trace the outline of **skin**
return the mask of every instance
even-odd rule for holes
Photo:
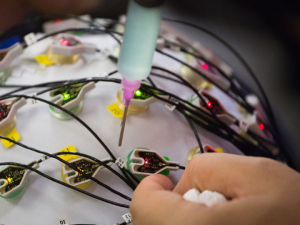
[[[133,225],[200,225],[242,225],[280,225],[284,224],[293,225],[299,224],[300,218],[300,196],[299,192],[300,188],[300,176],[297,172],[282,164],[269,159],[239,156],[225,154],[211,153],[207,153],[195,157],[188,165],[181,179],[175,188],[170,179],[162,175],[153,175],[146,178],[142,181],[134,193],[130,210],[133,220]],[[188,202],[181,197],[191,188],[195,188],[201,191],[207,190],[216,191],[225,195],[229,201],[228,202],[210,207],[200,204]]]

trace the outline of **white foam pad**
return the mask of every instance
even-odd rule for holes
[[[201,193],[197,190],[196,189],[192,189],[190,190],[184,194],[183,198],[186,200],[191,202],[204,204],[207,206],[211,206],[213,205],[222,203],[227,202],[227,200],[225,196],[217,192],[212,192],[207,190]]]

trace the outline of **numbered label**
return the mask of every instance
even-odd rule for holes
[[[37,42],[37,39],[34,33],[30,33],[24,37],[25,43],[29,46]]]
[[[115,162],[117,166],[121,167],[119,168],[124,168],[125,164],[125,161],[123,159],[119,158],[117,158],[116,162]]]
[[[68,225],[68,221],[65,219],[59,219],[58,222],[59,225]]]
[[[239,127],[245,132],[249,131],[248,130],[249,124],[246,120],[240,120],[239,123]]]
[[[6,136],[6,137],[11,139],[15,141],[19,141],[20,140],[20,136],[15,128],[11,131],[11,133]],[[14,145],[15,144],[11,142],[3,139],[1,139],[1,141],[5,148],[8,148]]]
[[[171,111],[171,112],[175,110],[177,106],[178,102],[176,101],[177,100],[172,97],[171,96],[169,100],[175,103],[173,104],[171,104],[169,103],[164,106]]]
[[[123,118],[124,111],[120,109],[118,105],[117,104],[117,103],[114,104],[107,107],[107,108],[115,117],[120,119]]]
[[[79,156],[68,154],[64,154],[66,155],[61,155],[57,156],[64,160],[67,161],[68,161],[73,158],[77,158]],[[71,145],[59,151],[60,152],[77,152],[77,151],[74,146]],[[62,164],[64,164],[63,162]]]
[[[107,72],[103,71],[99,72],[97,75],[98,77],[102,77],[107,78],[109,74]]]
[[[132,222],[132,218],[130,213],[128,213],[122,216],[125,221],[127,224]]]

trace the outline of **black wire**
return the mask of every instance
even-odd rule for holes
[[[245,68],[256,83],[260,91],[263,96],[265,102],[266,102],[268,109],[266,109],[267,113],[269,108],[271,111],[271,105],[270,107],[269,101],[257,77],[249,65],[246,61],[230,44],[220,37],[211,31],[198,25],[193,24],[188,22],[174,19],[166,18],[164,16],[163,20],[167,21],[172,22],[183,24],[197,29],[213,37],[223,44],[225,46],[235,55]]]
[[[207,104],[207,102],[206,101],[196,88],[193,86],[183,78],[180,76],[174,73],[173,72],[163,68],[154,66],[151,68],[156,69],[157,69],[168,73],[173,76],[174,76],[179,79],[184,83],[189,86],[200,99],[206,106]],[[207,108],[216,121],[224,126],[225,130],[227,131],[229,135],[232,135],[232,132],[230,128],[221,121],[219,119],[210,107],[207,107]]]
[[[51,88],[46,91],[42,91],[37,93],[37,95],[39,95],[57,88],[71,85],[76,84],[92,82],[96,82],[95,83],[102,81],[105,82],[105,81],[109,82],[120,83],[120,79],[116,79],[112,78],[111,79],[107,78],[95,77],[91,79],[90,78],[86,78],[75,80],[66,80],[54,82],[49,82],[40,84],[32,85],[25,86],[20,88],[4,94],[0,96],[0,98],[3,97],[25,90],[32,88],[41,87],[48,87],[50,86]],[[114,71],[110,73],[108,75],[117,73],[119,71]],[[51,87],[51,85],[56,85],[57,83],[57,85],[55,88]],[[15,85],[18,86],[20,85]]]
[[[249,135],[255,139],[258,139],[264,142],[266,142],[266,143],[278,148],[278,147],[275,143],[271,142],[268,140],[257,135],[249,130],[247,132]],[[179,81],[172,78],[167,77],[163,75],[153,73],[152,71],[151,74],[151,75],[156,76],[160,78],[161,78],[173,81],[174,82],[176,82],[185,86],[189,88],[191,87],[189,86],[184,83]],[[185,101],[184,101],[185,103],[190,104],[189,102]],[[196,108],[196,110],[201,110],[198,108]],[[238,127],[238,120],[236,124]],[[270,128],[267,128],[267,130],[270,130]],[[193,106],[195,107],[194,104]],[[204,112],[206,111],[201,111]],[[190,106],[192,106],[191,104]],[[182,99],[181,100],[182,102]]]
[[[158,49],[156,49],[156,51],[163,55],[168,57],[178,62],[187,67],[198,74],[203,77],[208,81],[213,84],[217,87],[224,93],[229,96],[229,97],[237,102],[239,102],[239,104],[245,108],[247,108],[244,103],[238,101],[238,99],[237,99],[228,92],[228,90],[225,90],[208,77],[200,71],[191,66],[183,61],[173,56],[162,51]]]
[[[59,161],[67,165],[74,170],[80,174],[84,177],[88,179],[90,179],[108,190],[114,193],[127,200],[131,201],[131,198],[117,191],[103,183],[97,179],[89,175],[83,173],[77,168],[68,162],[55,155],[50,154],[50,153],[39,150],[28,146],[16,141],[6,137],[2,136],[0,136],[0,139],[3,139],[13,143],[20,146],[24,148],[40,154],[43,154],[49,157],[54,158]],[[103,166],[106,163],[102,163]]]
[[[53,106],[54,107],[59,109],[71,116],[85,127],[98,141],[104,148],[113,160],[116,161],[116,158],[109,149],[98,135],[83,121],[78,117],[69,111],[58,105],[46,100],[39,98],[31,96],[21,95],[13,95],[11,96],[6,96],[6,98],[9,97],[22,97],[26,99],[28,99],[28,98],[37,100]],[[133,183],[131,187],[134,191],[136,187],[134,184],[130,179],[125,171],[125,169],[124,168],[120,168],[123,174],[129,182]],[[4,98],[0,97],[1,100]],[[115,78],[114,80],[116,80]],[[119,81],[120,83],[120,80]]]
[[[114,33],[119,33],[117,32],[112,31],[105,29],[98,29],[94,27],[89,27],[91,28],[70,28],[58,31],[48,34],[45,35],[37,40],[37,42],[39,42],[49,37],[51,37],[61,33],[72,32],[84,32],[95,33],[99,32],[102,33],[106,33],[110,35],[117,43],[121,45],[121,44],[120,40],[116,38],[113,34]],[[25,43],[23,43],[23,48],[27,48],[29,46]]]
[[[149,75],[148,78],[147,78],[149,82],[150,82],[153,87],[158,87],[156,85],[150,77]]]
[[[194,134],[199,146],[201,154],[202,153],[204,153],[204,151],[202,143],[198,133],[193,123],[190,118],[187,114],[184,114],[184,115],[190,126]]]
[[[116,79],[98,78],[99,77],[91,79],[87,78],[86,78],[78,80],[66,80],[54,82],[48,82],[40,84],[32,85],[28,85],[24,86],[20,85],[11,85],[17,87],[21,86],[26,89],[38,87],[47,87],[54,84],[60,84],[60,85],[53,87],[52,87],[46,91],[40,92],[42,93],[37,93],[37,95],[53,90],[57,88],[81,83],[95,82],[104,81],[120,83],[120,79]],[[156,76],[160,78],[171,80],[175,82],[179,83],[189,88],[191,87],[180,81],[163,75],[157,74],[156,74],[152,72],[151,75]],[[269,141],[256,135],[252,132],[249,129],[247,133],[248,133],[252,136],[270,144],[276,146],[276,144]],[[114,71],[110,73],[107,75],[110,76],[115,74],[119,71]],[[22,91],[18,89],[12,92],[15,92]],[[4,94],[6,95],[0,96],[3,97],[9,94],[9,93]]]
[[[243,103],[247,106],[246,109],[248,112],[253,113],[254,110],[248,103],[245,99],[245,96],[241,94],[240,88],[236,87],[235,83],[232,78],[227,76],[218,66],[211,62],[206,59],[202,56],[197,55],[186,50],[180,47],[180,51],[186,54],[188,54],[194,57],[203,61],[210,66],[216,69],[224,78],[230,82],[230,88],[233,92],[239,96],[240,96],[243,101]],[[236,82],[238,82],[235,77]],[[172,44],[174,44],[173,42]]]
[[[74,153],[70,152],[59,152],[52,155],[76,155],[84,157],[90,159],[103,166],[109,170],[117,176],[122,180],[130,187],[131,187],[131,183],[130,185],[127,180],[123,177],[115,170],[98,159],[89,155],[81,153],[75,152]]]
[[[138,184],[141,182],[126,168],[124,168],[125,171],[132,179],[133,180]]]
[[[249,141],[233,130],[221,121],[218,121],[220,125],[226,126],[228,130],[232,133],[231,134],[242,140],[250,146],[256,148],[258,147],[263,154],[267,157],[275,159],[274,158],[274,157],[265,146],[261,145],[256,146],[256,145]],[[191,105],[193,108],[193,106],[201,111],[202,111],[210,116],[212,116],[211,115],[204,111],[204,110],[193,105],[189,102],[180,98],[179,97],[160,89],[148,86],[149,87],[145,87],[149,89],[154,89],[158,91],[163,93],[167,93],[167,95],[174,97],[174,98],[184,102],[187,104]],[[152,92],[149,92],[142,84],[141,89],[142,90],[143,90],[154,97],[162,101],[166,102],[170,104],[174,104],[175,103],[171,101],[164,98],[160,97]],[[188,107],[179,103],[180,107],[184,108],[184,110],[189,111],[192,113],[193,113]],[[243,151],[242,148],[241,151]]]
[[[200,99],[202,101],[206,104],[206,102],[200,94],[196,88],[195,88],[188,82],[184,79],[178,75],[174,73],[173,72],[163,68],[154,66],[151,68],[156,69],[157,69],[168,73],[173,76],[174,76],[179,79],[193,90],[194,92]],[[226,131],[230,135],[235,135],[238,134],[234,131],[227,125],[221,121],[219,119],[216,115],[212,110],[213,109],[209,108],[208,109],[215,120],[222,125],[222,126]],[[268,152],[270,151],[263,146],[265,150],[264,151]],[[239,137],[244,139],[244,138],[239,135]]]
[[[267,109],[263,103],[262,105],[263,107],[266,112],[269,116],[270,121],[271,123],[274,127],[276,134],[276,136],[279,136],[277,140],[278,144],[283,151],[284,147],[284,146],[282,142],[281,137],[279,130],[271,105],[265,92],[262,86],[254,72],[244,58],[228,43],[223,39],[214,33],[208,30],[207,29],[191,23],[174,19],[166,18],[164,16],[163,20],[171,22],[179,23],[184,25],[192,27],[202,31],[208,34],[216,39],[229,49],[237,58],[248,72],[257,85],[262,95],[266,105],[267,105]]]
[[[9,162],[2,162],[1,164],[0,162],[0,166],[10,166],[8,165],[18,166],[29,169],[30,170],[38,174],[43,177],[61,185],[65,186],[69,188],[82,193],[91,197],[107,203],[125,208],[129,208],[129,205],[127,205],[119,203],[109,200],[106,199],[93,194],[80,189],[63,182],[56,179],[43,173],[38,170],[33,168],[30,166],[24,164]]]
[[[121,81],[117,80],[117,81],[115,79],[115,82],[119,82],[118,83]],[[160,69],[159,67],[158,69]],[[129,179],[128,177],[127,179]],[[180,78],[181,78],[181,77],[180,76]]]
[[[183,166],[179,166],[179,169],[184,170],[187,168]]]
[[[40,95],[45,93],[56,89],[61,87],[84,83],[94,82],[96,83],[100,81],[105,82],[111,82],[115,81],[115,83],[119,83],[119,78],[118,80],[116,79],[103,78],[99,78],[91,79],[87,78],[83,80],[82,79],[82,83],[81,81],[77,81],[75,80],[74,82],[72,81],[62,85],[63,84],[56,85],[58,86],[51,87],[48,89],[38,92],[37,95]],[[110,72],[108,76],[110,76],[117,73],[119,71]]]
[[[187,86],[188,85],[186,85],[180,81],[172,78],[170,77],[169,77],[159,74],[153,72],[152,71],[150,75],[153,76],[164,79],[173,81],[174,82]]]
[[[90,82],[94,81],[96,82],[101,81],[105,81],[119,83],[121,82],[120,79],[114,79],[102,78],[92,79],[87,80],[86,78],[84,79],[79,81],[75,81],[73,82],[67,81],[68,84],[61,85],[59,86],[53,87],[47,90],[48,91],[64,86],[80,83],[84,83],[81,81],[85,80],[86,82]],[[131,184],[131,187],[134,191],[136,187],[136,186],[128,176],[130,173],[132,178],[133,176],[130,171],[127,171],[127,173],[125,168],[121,168],[120,167],[121,171],[125,177]],[[74,118],[79,122],[81,123],[75,115],[68,111],[65,111],[68,114]],[[110,76],[118,72],[119,71],[114,71],[110,73],[107,75]],[[90,128],[90,131],[88,128],[90,127],[84,125],[94,136],[92,129]],[[116,160],[113,155],[110,154],[113,159]],[[37,94],[41,94],[45,92],[41,92]],[[4,95],[7,99],[7,95],[8,94]],[[3,99],[3,96],[1,96],[0,99]],[[59,109],[59,106],[56,106],[56,108],[58,107]],[[49,104],[47,100],[46,102]],[[97,137],[95,138],[99,141],[97,138]],[[17,92],[18,90],[14,91]],[[134,180],[137,181],[137,180],[138,179]],[[61,110],[64,111],[63,109]],[[101,141],[100,143],[102,144]]]

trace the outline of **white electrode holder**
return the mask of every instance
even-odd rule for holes
[[[206,48],[201,44],[198,42],[174,29],[164,22],[163,23],[162,21],[161,26],[160,36],[164,37],[167,40],[171,42],[175,42],[177,44],[181,45],[180,39],[185,41],[185,42],[190,44],[182,47],[187,48],[187,49],[191,47],[188,45],[190,45],[195,49],[208,61],[215,65],[221,70],[229,77],[233,77],[233,69],[219,58],[215,55],[214,55],[212,51]]]
[[[13,103],[13,104],[6,118],[1,121],[0,124],[0,134],[4,136],[6,136],[14,127],[15,120],[15,116],[18,110],[19,109],[28,103],[27,102],[24,98],[22,98],[17,101],[18,102]],[[6,134],[2,134],[3,132],[4,130]],[[10,129],[7,128],[11,127],[10,128]],[[14,126],[11,126],[12,125]]]
[[[62,172],[62,176],[64,177],[63,181],[75,187],[79,187],[80,189],[84,189],[90,184],[91,180],[89,179],[85,179],[84,181],[76,183],[74,183],[75,177],[76,179],[79,175],[78,172],[69,167],[68,165],[64,164],[63,163]],[[71,164],[72,164],[81,160],[85,160],[91,162],[95,164],[97,164],[98,163],[94,161],[83,157],[77,157],[67,162]],[[100,160],[108,166],[110,166],[112,165],[111,160],[111,158],[106,158],[102,160]],[[104,168],[104,166],[100,165],[99,165],[97,169],[95,171],[91,176],[91,177],[95,177],[98,173],[100,170]]]
[[[89,28],[90,26],[90,24],[88,22],[92,22],[92,19],[90,15],[81,15],[83,16],[79,16],[79,19],[73,18],[62,20],[59,19],[57,20],[46,22],[43,25],[43,27],[44,33],[48,34],[51,33],[58,32],[62,30],[76,28]],[[80,21],[80,19],[85,20],[86,22]]]
[[[32,171],[26,168],[24,168],[24,174],[20,183],[21,184],[19,184],[10,190],[6,192],[5,190],[7,185],[9,185],[7,179],[1,178],[0,181],[0,196],[4,198],[13,198],[18,196],[22,193],[19,193],[24,191],[20,189],[24,189],[27,183],[27,178],[28,176]],[[23,168],[20,166],[5,166],[0,170],[0,174],[9,168]],[[32,168],[36,169],[39,168],[39,164],[37,162],[33,162],[28,165],[32,165]],[[21,191],[18,193],[16,192]]]
[[[12,46],[8,48],[0,50],[0,71],[3,71],[9,67],[13,60],[19,56],[23,53],[23,48],[20,43],[17,43]]]
[[[86,93],[94,89],[95,87],[95,82],[91,82],[83,86],[78,95],[75,99],[69,102],[62,106],[61,107],[72,112],[73,114],[77,115],[81,112],[83,105],[82,107],[82,102]],[[72,118],[63,111],[59,109],[54,107],[55,106],[49,105],[51,114],[58,118],[59,119],[65,120],[70,119]],[[63,100],[63,96],[60,94],[52,99],[51,102],[52,102],[59,105]]]
[[[222,110],[222,113],[220,114],[216,114],[217,118],[224,123],[229,126],[233,124],[237,121],[237,119],[227,111],[217,98],[214,97],[207,92],[203,90],[199,92],[207,104],[210,100],[204,96],[209,96],[209,98],[215,102]],[[202,108],[204,110],[209,113],[211,112],[207,109],[208,108],[202,106],[200,103],[201,100],[200,99],[197,95],[193,95],[191,99],[191,103],[198,107]]]
[[[230,89],[231,85],[230,81],[229,81],[225,78],[214,68],[207,64],[201,60],[194,58],[190,58],[188,64],[195,68],[201,73],[205,75],[204,78],[207,77],[219,86],[222,90],[227,91]],[[195,74],[193,73],[194,76],[200,76],[201,78],[201,75],[197,73]],[[204,69],[204,67],[205,65],[206,69]]]
[[[49,47],[49,51],[53,54],[69,56],[79,55],[86,54],[95,54],[97,49],[96,45],[94,44],[86,43],[82,43],[76,36],[68,34],[57,34],[59,35],[55,36],[54,40],[50,46]],[[77,44],[73,46],[65,45],[61,43],[64,39],[73,39],[77,41]]]
[[[138,175],[147,176],[153,174],[158,174],[162,172],[167,170],[171,170],[175,171],[179,170],[179,163],[174,161],[168,161],[163,157],[159,155],[156,151],[145,149],[139,148],[141,149],[136,149],[131,152],[129,158],[130,162],[127,162],[127,168],[129,165],[129,168],[128,168],[134,175]],[[146,163],[144,158],[140,157],[139,154],[141,152],[148,153],[152,153],[159,158],[160,161],[166,165],[162,168],[152,173],[146,173],[138,171],[138,168],[143,167],[145,164]]]
[[[139,99],[134,97],[131,101],[130,104],[128,112],[128,115],[137,115],[144,112],[148,107],[152,103],[160,101],[156,98],[152,96],[148,97],[150,98],[144,99]],[[120,88],[117,93],[116,100],[116,102],[118,106],[121,110],[124,110],[123,97],[123,88]],[[165,95],[157,95],[162,98],[169,99],[169,96]]]
[[[159,100],[157,100],[157,99],[152,96],[147,99],[135,99],[133,98],[130,103],[130,106],[139,107],[144,107],[148,106],[153,103]],[[121,94],[121,99],[123,103],[123,88],[122,88],[119,90]]]
[[[245,97],[245,101],[256,110],[257,115],[260,119],[266,123],[270,122],[269,121],[267,116],[262,105],[258,96],[252,93],[253,94],[250,94]]]

